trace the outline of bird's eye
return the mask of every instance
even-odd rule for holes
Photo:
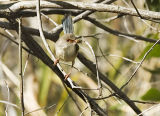
[[[71,41],[69,40],[71,39],[67,39],[67,42]]]

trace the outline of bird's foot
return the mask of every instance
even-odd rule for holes
[[[79,39],[73,40],[71,39],[67,39],[67,42],[74,43],[81,43],[83,41]]]
[[[67,73],[69,74],[65,75],[65,79],[64,80],[66,81],[68,77],[69,77],[71,73]]]
[[[56,64],[59,63],[59,59],[56,59],[54,62],[54,66],[58,65]]]
[[[83,41],[79,39],[77,39],[76,38],[75,43],[81,43]]]

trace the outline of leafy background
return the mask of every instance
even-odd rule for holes
[[[98,59],[99,68],[103,74],[108,75],[109,79],[116,84],[119,88],[126,82],[135,69],[137,65],[136,63],[130,62],[123,59],[121,57],[125,57],[130,59],[138,63],[143,57],[153,44],[147,42],[141,41],[135,41],[128,39],[124,37],[118,37],[104,31],[96,27],[90,23],[84,20],[82,20],[74,25],[75,35],[89,35],[97,33],[102,33],[96,37],[97,39],[92,37],[84,39],[91,44]],[[51,108],[40,110],[27,115],[34,116],[51,116],[55,115],[62,116],[77,116],[81,114],[73,101],[69,96],[63,85],[58,77],[45,65],[38,59],[30,55],[24,78],[25,86],[24,88],[25,104],[26,111],[28,112],[41,107],[45,107],[56,104]],[[133,100],[141,100],[155,102],[159,102],[160,100],[160,46],[156,45],[154,49],[148,55],[143,64],[136,74],[131,82],[124,88],[124,92]],[[10,42],[4,52],[3,49],[6,42],[6,37],[0,36],[0,49],[3,53],[3,55],[1,51],[1,59],[3,66],[0,67],[0,100],[7,100],[8,92],[6,85],[6,82],[9,88],[10,101],[15,104],[20,105],[19,97],[18,58],[18,46]],[[113,29],[123,32],[141,35],[158,40],[160,36],[158,32],[150,28],[143,22],[139,18],[128,16],[124,16],[120,18],[107,22],[105,20],[111,17],[117,15],[110,13],[101,13],[97,12],[97,13],[91,15],[104,24]],[[102,101],[97,101],[102,107],[104,109],[108,111],[109,116],[122,116],[135,115],[133,111],[122,101],[113,97],[112,97]],[[71,78],[80,85],[84,87],[93,88],[97,88],[97,82],[91,77],[95,76],[83,65],[76,59],[75,67],[76,67],[83,72],[73,69],[72,73]],[[141,9],[147,9],[155,11],[160,11],[160,0],[135,0],[136,6]],[[23,25],[32,27],[37,28],[36,17],[30,18],[23,18]],[[89,49],[85,45],[81,45],[81,52],[90,60],[94,61],[93,55]],[[49,20],[42,16],[44,30],[48,31],[55,27]],[[13,107],[9,106],[8,109],[8,116],[19,116],[21,111]],[[74,98],[82,109],[86,109],[86,104],[71,92]],[[62,15],[49,15],[49,17],[59,24],[61,24]],[[5,104],[0,103],[0,116],[5,116]],[[147,104],[136,104],[143,110],[145,110],[153,105]],[[23,68],[29,54],[24,51],[23,50]],[[126,5],[123,0],[118,0],[115,4],[123,6],[127,6]],[[157,29],[159,29],[159,24],[153,23],[146,21],[149,25],[151,25]],[[86,91],[91,96],[95,96],[99,93],[96,91]],[[48,41],[49,45],[54,53],[54,42]],[[69,71],[71,67],[62,63],[64,70]],[[104,88],[103,92],[103,96],[106,96],[110,94],[108,90]],[[88,108],[83,114],[87,116],[89,113]],[[18,35],[13,31],[10,32],[17,38]],[[34,37],[41,45],[43,43],[36,37]],[[1,33],[6,33],[4,29],[0,28]],[[150,115],[158,115],[160,112],[152,113]],[[132,6],[129,0],[125,1],[132,7]],[[100,49],[102,50],[105,57],[102,56]],[[1,1],[2,4],[7,2]],[[119,57],[113,56],[118,55]]]

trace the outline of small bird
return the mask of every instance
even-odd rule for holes
[[[68,62],[72,62],[72,67],[73,67],[75,60],[76,57],[78,53],[79,47],[77,43],[79,42],[76,39],[74,34],[73,33],[73,23],[72,18],[70,14],[67,14],[62,21],[63,31],[64,31],[64,35],[57,40],[55,44],[55,51],[57,59],[56,60],[54,63],[55,66],[59,61],[60,60],[62,60]],[[69,77],[70,73],[65,76],[65,80]]]

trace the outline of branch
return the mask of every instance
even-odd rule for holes
[[[126,37],[124,36],[130,37],[134,38],[133,39],[146,41],[147,42],[155,43],[156,41],[156,40],[148,38],[138,35],[133,34],[129,34],[117,31],[118,30],[114,30],[104,25],[95,19],[90,17],[87,17],[84,19],[90,22],[100,28],[103,29],[103,30],[108,32],[114,35],[121,37]],[[159,43],[160,45],[160,42]]]
[[[37,9],[36,7],[37,13],[37,19],[39,27],[39,30],[40,36],[44,45],[51,57],[54,62],[55,60],[55,58],[51,51],[47,42],[46,41],[43,31],[41,19],[40,6],[40,2],[41,4],[40,0],[37,0]]]
[[[21,23],[21,19],[18,19],[19,23],[18,29],[19,39],[19,69],[20,83],[20,98],[21,104],[22,116],[24,116],[24,111],[25,109],[24,104],[24,94],[23,90],[24,86],[23,78],[22,65],[22,40],[21,35],[22,37]]]
[[[134,8],[128,8],[120,6],[114,5],[109,5],[101,3],[85,2],[70,2],[64,1],[66,2],[60,1],[54,1],[50,2],[46,1],[42,1],[40,5],[42,9],[47,8],[70,9],[88,10],[92,11],[107,12],[118,13],[128,15],[140,17],[139,16]],[[36,7],[36,2],[34,1],[23,1],[16,3],[4,10],[0,10],[0,15],[2,15],[7,13],[9,12],[8,8],[9,9],[13,12],[18,12],[22,10],[29,9],[35,9]],[[137,9],[141,15],[142,18],[144,19],[148,19],[159,20],[160,18],[160,14],[159,12],[155,12],[151,11]]]
[[[143,104],[158,104],[160,103],[156,102],[145,101],[133,100],[132,99],[133,102]]]
[[[118,30],[114,30],[102,24],[95,19],[90,17],[86,17],[88,18],[84,18],[95,25],[100,28],[114,35],[122,37],[122,36],[124,37],[126,36],[131,37],[137,40],[140,40],[148,42],[154,43],[157,41],[154,39],[148,38],[138,35],[133,34],[129,34],[117,31]],[[50,40],[54,42],[59,38],[59,34],[61,30],[60,29],[58,33],[49,33],[45,31],[43,31],[45,37]],[[22,26],[22,28],[26,33],[30,33],[32,35],[40,36],[39,31],[38,29],[30,28],[31,27]],[[0,27],[3,28],[12,30],[16,30],[16,27],[14,26],[10,23],[6,22],[1,22],[0,20]],[[159,45],[160,43],[160,42],[158,43]],[[60,27],[59,25],[58,27]]]
[[[14,107],[20,110],[20,107],[15,104],[12,103],[7,101],[1,100],[0,99],[0,103],[6,104]]]
[[[112,88],[113,91],[122,99],[134,110],[137,114],[141,113],[140,109],[123,93],[117,86],[108,79],[109,78],[105,76],[100,72],[99,71],[99,76],[101,80],[105,83],[111,88]],[[78,57],[81,62],[89,69],[93,72],[92,73],[96,75],[96,65],[92,62],[86,59],[83,55],[79,54],[78,53]]]
[[[22,39],[28,47],[33,53],[37,58],[41,59],[42,62],[52,69],[52,71],[56,73],[58,76],[63,81],[65,77],[64,76],[60,70],[59,71],[58,67],[54,66],[53,63],[53,62],[49,57],[39,45],[29,34],[25,32],[25,29],[24,31],[22,27]],[[74,91],[84,102],[86,97],[87,98],[91,105],[93,110],[99,115],[101,116],[105,116],[106,114],[107,113],[100,108],[102,107],[98,107],[100,106],[94,101],[85,93],[81,90],[80,89],[72,88],[69,82],[68,81],[64,81],[65,84],[73,91]],[[18,27],[17,24],[14,24],[15,27]],[[85,95],[85,99],[84,97]],[[18,29],[17,30],[18,32]]]
[[[145,54],[142,59],[141,61],[136,68],[132,74],[129,78],[129,80],[120,88],[122,89],[126,86],[127,86],[129,82],[130,82],[137,72],[138,70],[141,66],[144,61],[148,55],[153,49],[157,44],[158,42],[159,44],[160,39],[156,41]]]
[[[63,75],[58,68],[53,66],[53,61],[47,56],[43,50],[33,39],[26,31],[22,29],[23,34],[22,32],[23,37],[22,38],[25,43],[32,51],[35,56],[40,59],[54,71],[63,81],[64,77]],[[137,114],[141,112],[135,105],[134,103],[130,101],[128,97],[115,86],[111,81],[107,79],[104,75],[100,74],[100,78],[116,92],[117,92],[118,95],[122,98],[123,98],[123,99]],[[88,101],[92,102],[91,103],[91,105],[93,109],[94,110],[100,114],[104,114],[104,112],[92,99]],[[91,62],[86,59],[85,60],[84,58],[83,63],[87,65],[91,71],[93,71],[94,74],[96,72],[94,63],[92,66],[92,62]],[[80,90],[78,89],[72,89],[74,92],[84,100],[84,97],[82,96],[86,96],[89,100],[90,99],[87,95]],[[68,81],[67,81],[64,83],[68,85],[67,86],[71,88],[71,87]],[[82,55],[81,58],[81,62],[83,58],[83,57]],[[11,26],[14,27],[18,27],[16,26]],[[85,62],[89,62],[89,64],[87,63]]]
[[[8,36],[0,32],[0,35],[6,38],[10,41],[16,44],[17,45],[19,45],[19,43],[12,39]],[[28,53],[33,55],[33,54],[30,50],[23,46],[22,47],[23,49],[28,52]]]
[[[143,18],[139,12],[136,6],[133,1],[134,0],[131,0],[131,2],[135,9],[137,13],[141,19]]]
[[[33,10],[28,11],[30,10],[25,11],[23,10],[24,11],[15,12],[7,11],[9,12],[5,11],[3,11],[7,13],[3,13],[1,14],[1,11],[0,13],[1,15],[0,16],[0,17],[5,18],[14,18],[25,17],[29,17],[36,16],[36,14],[35,10],[31,11]],[[64,14],[62,15],[70,13],[75,16],[81,14],[82,14],[87,11],[69,9],[41,9],[41,12],[45,14]],[[101,3],[108,4],[115,2],[117,0],[96,0],[92,2],[98,3],[103,2]],[[90,10],[89,12],[91,13],[95,12],[93,11],[91,12]],[[9,3],[8,7],[11,6]],[[87,12],[88,14],[88,10]]]
[[[59,33],[62,31],[60,30],[58,31],[56,32],[58,33],[48,33],[47,31],[43,31],[44,35],[46,38],[51,40],[55,42],[59,37]],[[40,36],[39,30],[37,29],[32,28],[21,25],[23,26],[21,28],[28,33],[30,33],[32,35]],[[14,26],[10,23],[6,22],[1,22],[0,20],[0,27],[3,28],[11,30],[16,30],[16,27]]]

